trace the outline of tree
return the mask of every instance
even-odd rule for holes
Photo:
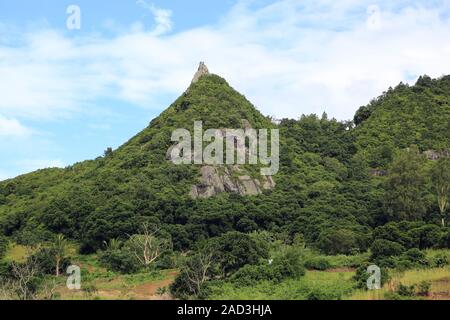
[[[437,194],[438,205],[439,207],[442,226],[445,227],[446,223],[446,209],[448,204],[448,200],[450,192],[450,158],[440,158],[431,169],[431,179],[435,190]]]
[[[213,268],[215,260],[214,254],[212,248],[205,248],[191,258],[186,262],[186,266],[185,271],[188,282],[188,286],[192,292],[194,292],[197,296],[201,291],[204,283],[210,278],[210,274]]]
[[[20,300],[31,300],[35,299],[35,295],[37,291],[36,281],[39,274],[39,270],[38,266],[36,262],[33,258],[29,258],[25,263],[17,263],[15,262],[11,263],[11,272],[13,280],[9,282],[9,285],[15,293],[16,293]]]
[[[134,253],[139,262],[146,267],[148,267],[160,257],[164,253],[172,249],[172,243],[170,239],[165,237],[161,237],[160,229],[157,225],[153,225],[148,223],[143,223],[140,229],[141,229],[140,234],[133,235],[129,237],[128,243],[129,247]]]
[[[269,249],[267,245],[260,242],[256,242],[250,235],[237,232],[228,232],[220,237],[212,240],[211,242],[216,249],[223,278],[226,277],[240,268],[247,264],[257,264],[262,259],[268,259],[269,255],[268,251]]]
[[[422,193],[425,188],[425,177],[423,168],[424,160],[417,147],[413,146],[411,148],[401,151],[399,155],[395,158],[390,168],[385,188],[386,192],[384,203],[385,210],[389,217],[394,220],[415,220],[421,218],[425,212]]]
[[[356,234],[352,230],[344,229],[338,229],[336,230],[332,229],[324,230],[320,235],[318,241],[318,247],[324,252],[328,254],[334,255],[339,254],[351,254],[354,250],[358,249],[357,238]]]
[[[198,249],[194,254],[187,258],[187,259],[179,274],[171,285],[170,288],[171,294],[175,297],[181,299],[186,299],[191,296],[195,296],[197,297],[202,294],[205,283],[216,275],[218,267],[217,254],[215,254],[215,247],[211,243],[207,244]]]
[[[62,260],[64,259],[66,251],[67,242],[63,235],[62,236],[61,234],[56,237],[52,247],[54,251],[55,257],[55,262],[56,264],[55,269],[55,273],[58,278],[59,274],[60,266]]]

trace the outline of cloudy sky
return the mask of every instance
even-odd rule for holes
[[[225,77],[231,85],[244,94],[266,115],[297,118],[302,114],[327,112],[331,116],[343,120],[351,119],[357,108],[401,81],[413,84],[421,73],[436,77],[450,73],[450,0],[405,1],[371,0],[224,0],[220,1],[202,0],[123,0],[119,1],[101,0],[1,0],[0,6],[0,180],[41,168],[66,166],[78,161],[97,157],[108,147],[117,147],[143,128],[175,99],[188,86],[200,60],[204,60],[212,72]],[[80,9],[80,30],[74,19],[73,5]]]

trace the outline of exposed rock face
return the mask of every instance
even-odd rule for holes
[[[261,176],[261,179],[253,179],[247,175],[238,176],[237,178],[233,177],[233,174],[241,172],[241,170],[238,166],[228,167],[223,166],[219,167],[211,166],[202,166],[201,171],[201,176],[199,184],[192,186],[190,196],[195,199],[198,198],[209,198],[224,192],[235,193],[242,195],[256,195],[260,194],[265,190],[269,190],[275,188],[275,183],[272,177]]]
[[[388,174],[386,170],[376,169],[371,169],[370,171],[370,175],[378,177],[388,176],[386,175]]]
[[[198,81],[201,77],[205,75],[209,75],[209,71],[207,67],[204,62],[200,62],[198,70],[195,74],[191,83],[194,83]]]
[[[441,158],[450,157],[450,150],[447,150],[440,152],[433,150],[428,150],[424,152],[424,153],[427,158],[427,159],[435,161],[440,159]]]

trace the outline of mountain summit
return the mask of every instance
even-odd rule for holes
[[[196,83],[201,77],[205,75],[209,75],[209,71],[205,63],[204,62],[200,62],[198,69],[198,70],[195,74],[191,83]]]

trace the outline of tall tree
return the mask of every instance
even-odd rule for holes
[[[441,158],[436,162],[431,171],[431,177],[433,185],[437,195],[438,205],[439,207],[442,226],[445,227],[446,223],[446,210],[448,205],[448,201],[450,194],[450,158]]]
[[[386,191],[384,202],[384,209],[390,220],[411,220],[420,219],[425,212],[425,207],[422,194],[425,187],[424,158],[420,153],[416,145],[401,151],[395,158],[390,168],[385,187]]]

